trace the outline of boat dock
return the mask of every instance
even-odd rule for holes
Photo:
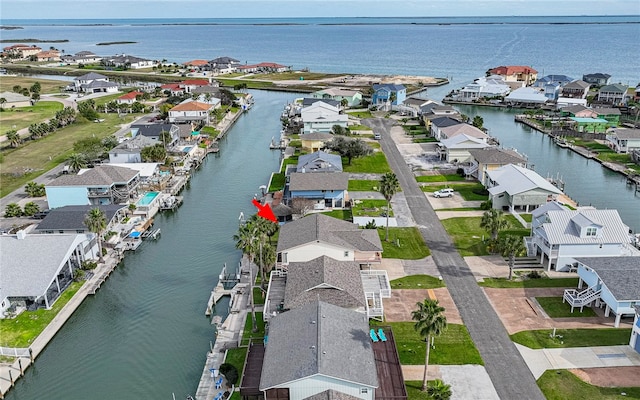
[[[211,293],[207,306],[205,313],[206,316],[210,316],[212,313],[215,306],[220,299],[225,296],[231,296],[232,292],[235,287],[231,289],[225,289],[221,282],[218,283],[214,288]]]
[[[112,260],[109,262],[104,264],[105,266],[104,268],[100,268],[97,273],[93,275],[91,279],[88,280],[87,285],[87,293],[91,295],[95,295],[97,291],[110,275],[116,267],[121,262],[124,257],[123,252],[114,252],[112,256]]]

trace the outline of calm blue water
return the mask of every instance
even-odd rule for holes
[[[138,202],[137,204],[141,206],[145,206],[150,204],[158,195],[158,192],[147,192]]]
[[[612,74],[612,81],[635,85],[640,79],[640,47],[637,40],[640,35],[640,16],[621,16],[617,17],[392,18],[225,19],[136,19],[114,20],[4,20],[2,24],[21,26],[25,29],[2,31],[2,38],[68,39],[69,43],[50,43],[68,53],[89,50],[101,55],[124,53],[151,59],[164,59],[179,63],[193,59],[211,59],[221,56],[230,56],[247,63],[269,61],[322,72],[398,74],[450,77],[456,87],[484,74],[487,69],[504,64],[530,65],[545,74],[564,74],[578,78],[584,73],[603,72]],[[100,46],[95,44],[107,41],[135,41],[135,44]]]

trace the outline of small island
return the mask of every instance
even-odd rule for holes
[[[103,46],[119,44],[134,44],[138,42],[132,41],[115,41],[113,42],[102,42],[95,44],[98,46]]]
[[[0,43],[65,43],[70,41],[67,39],[44,39],[24,38],[20,39],[0,39]],[[5,29],[7,28],[2,28]]]

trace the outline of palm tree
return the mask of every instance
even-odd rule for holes
[[[22,141],[19,135],[16,130],[10,130],[6,132],[6,136],[7,140],[11,146],[12,147],[17,148],[20,144]]]
[[[508,223],[504,218],[502,212],[492,208],[492,209],[485,211],[483,215],[480,223],[480,227],[486,230],[490,233],[492,240],[496,240],[498,236],[499,231],[507,227]]]
[[[243,254],[247,255],[249,259],[249,267],[251,270],[251,266],[256,250],[256,240],[255,233],[252,226],[247,222],[239,227],[238,232],[233,236],[233,240],[236,242],[235,247],[238,249],[242,250]],[[253,296],[253,288],[254,284],[253,280],[250,284],[250,298],[252,317],[252,331],[257,333],[257,324],[255,310],[255,304]]]
[[[446,384],[440,379],[435,379],[427,388],[427,393],[430,399],[437,400],[449,400],[452,394],[450,385]]]
[[[87,214],[84,220],[84,225],[92,232],[96,234],[98,244],[99,260],[101,262],[103,262],[102,248],[102,244],[101,240],[102,232],[106,229],[107,223],[105,213],[101,209],[96,207],[91,209]]]
[[[426,342],[425,366],[423,378],[422,391],[427,390],[427,375],[429,360],[431,337],[440,335],[446,329],[447,323],[446,316],[443,314],[445,309],[439,305],[438,300],[425,299],[422,303],[417,303],[418,309],[412,312],[412,320],[416,321],[413,327]]]
[[[523,238],[518,236],[512,235],[507,235],[499,241],[498,247],[501,252],[503,256],[508,257],[509,273],[508,279],[511,280],[512,278],[513,270],[515,262],[515,257],[523,252],[525,249],[523,242]]]
[[[44,184],[39,184],[34,181],[31,181],[26,184],[24,189],[26,194],[30,197],[41,197],[45,195],[45,189]]]
[[[389,241],[389,215],[391,210],[390,206],[390,202],[393,197],[400,187],[397,177],[393,172],[389,172],[384,174],[380,182],[380,191],[384,197],[387,202],[386,223],[386,228],[385,241]]]
[[[72,153],[67,160],[69,166],[72,171],[76,172],[81,169],[86,167],[86,161],[84,156],[80,154],[76,153]]]

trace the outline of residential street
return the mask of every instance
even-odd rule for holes
[[[391,137],[391,130],[395,122],[390,119],[363,119],[363,123],[373,128],[374,132],[382,134],[381,145],[391,168],[397,176],[412,214],[425,241],[469,332],[477,347],[484,361],[486,369],[500,398],[505,399],[545,399],[527,365],[509,337],[505,328],[477,283],[468,266],[455,248],[451,240],[424,194],[419,188],[413,174],[409,169]]]

